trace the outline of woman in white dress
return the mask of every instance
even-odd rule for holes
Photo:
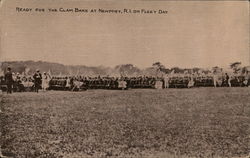
[[[44,72],[42,76],[42,87],[43,91],[46,91],[47,90],[49,86],[50,76],[45,73],[47,72]]]
[[[70,82],[70,77],[66,77],[66,90],[70,90],[71,85]]]
[[[218,82],[217,84],[218,81],[218,77],[217,74],[213,74],[213,79],[214,87],[217,87]]]
[[[189,79],[188,86],[188,88],[194,87],[194,82],[195,84],[192,74]]]
[[[164,77],[164,86],[165,90],[167,88],[169,88],[169,77],[167,73]]]

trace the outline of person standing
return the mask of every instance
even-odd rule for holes
[[[167,88],[169,88],[169,77],[167,73],[164,77],[164,86],[165,90]]]
[[[231,81],[229,76],[226,72],[225,75],[225,80],[228,87],[231,87]]]
[[[33,76],[34,80],[34,84],[35,92],[37,92],[37,94],[40,87],[42,80],[42,76],[39,70],[37,69],[35,74]]]
[[[216,73],[215,75],[214,73],[213,78],[214,87],[217,87],[218,77]]]
[[[194,87],[195,82],[194,81],[193,76],[192,74],[189,78],[188,84],[188,88]]]
[[[249,76],[247,71],[244,76],[244,82],[243,80],[244,86],[249,86]]]
[[[66,77],[66,87],[65,85],[66,90],[70,90],[71,85],[70,81],[71,81],[70,77]]]
[[[43,91],[45,91],[49,88],[49,84],[50,78],[49,73],[48,75],[45,71],[42,76],[42,87]]]
[[[7,95],[8,93],[11,94],[12,93],[13,79],[11,69],[9,66],[7,69],[7,72],[5,74],[5,79],[7,86]]]

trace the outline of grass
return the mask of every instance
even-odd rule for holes
[[[144,89],[136,89],[124,91],[112,90],[90,90],[82,92],[74,92],[52,91],[37,93],[15,93],[12,95],[0,94],[1,102],[0,108],[3,112],[0,117],[1,129],[2,136],[0,140],[3,154],[10,157],[23,158],[27,157],[30,158],[63,158],[108,157],[155,158],[178,157],[182,158],[193,157],[205,158],[210,157],[216,158],[227,157],[245,157],[249,155],[250,147],[250,88],[195,88],[193,89],[168,89],[164,90]]]

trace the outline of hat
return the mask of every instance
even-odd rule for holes
[[[41,70],[37,69],[36,68],[36,72],[39,72]]]

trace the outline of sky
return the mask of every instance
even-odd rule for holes
[[[107,66],[113,66],[121,64],[133,64],[141,68],[149,67],[155,62],[160,62],[167,67],[172,67],[176,66],[184,68],[199,67],[206,68],[216,66],[227,67],[231,62],[240,61],[244,65],[250,65],[249,44],[249,2],[245,1],[206,1],[204,2],[198,1],[118,1],[108,0],[104,1],[54,0],[3,0],[1,3],[1,14],[0,33],[1,37],[0,46],[0,61],[25,60],[44,61],[61,63],[68,65]],[[75,7],[85,9],[118,9],[123,10],[124,9],[167,10],[168,14],[104,14],[96,13],[90,14],[75,12],[48,12],[47,8],[66,9]],[[26,8],[33,8],[33,12],[17,12],[15,7]],[[34,12],[35,8],[43,8],[47,11],[43,13]]]

